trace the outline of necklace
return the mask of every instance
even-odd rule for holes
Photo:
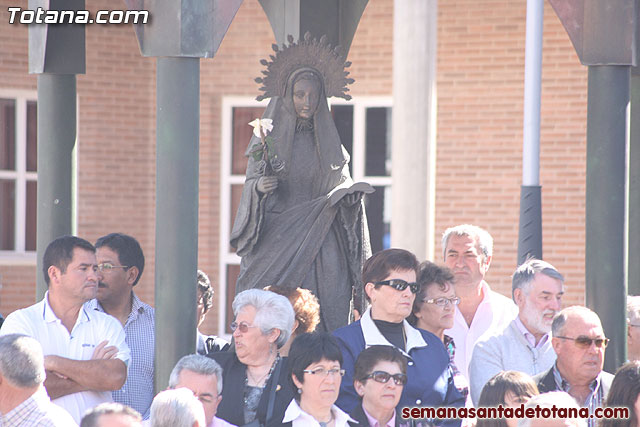
[[[249,376],[256,387],[264,388],[274,369],[280,359],[280,354],[278,352],[268,372],[262,376],[257,380],[251,373],[248,366],[246,370],[247,375],[245,379],[245,385],[248,386]],[[264,384],[260,387],[261,382]]]
[[[330,413],[330,417],[328,421],[326,422],[319,422],[320,426],[321,427],[326,427],[330,424],[331,424],[334,419],[332,410]]]

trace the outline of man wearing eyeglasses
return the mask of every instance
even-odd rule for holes
[[[86,410],[104,402],[112,401],[111,391],[120,389],[126,380],[130,353],[122,327],[113,317],[87,308],[84,303],[95,297],[98,285],[98,278],[94,245],[85,240],[74,236],[62,236],[51,242],[47,247],[43,256],[43,271],[48,288],[43,300],[27,308],[15,311],[8,316],[0,331],[2,335],[17,333],[33,337],[42,345],[46,378],[44,385],[53,403],[65,408],[78,424]]]
[[[627,324],[628,328],[627,341],[627,358],[629,361],[640,360],[640,296],[627,296]]]
[[[177,363],[170,374],[169,383],[169,389],[187,388],[192,391],[202,404],[204,408],[206,427],[225,427],[233,425],[219,418],[215,417],[218,406],[222,398],[223,379],[223,371],[220,365],[214,360],[205,356],[195,354],[182,357]]]
[[[607,395],[613,379],[613,374],[602,371],[606,347],[609,341],[605,336],[600,319],[596,313],[586,307],[574,306],[563,309],[552,322],[552,345],[557,357],[556,363],[547,371],[534,376],[541,394],[550,391],[565,391],[575,398],[580,406],[589,408],[590,414],[594,414],[595,409],[602,406]],[[595,418],[587,420],[590,427],[595,426]]]
[[[556,357],[552,347],[550,335],[553,319],[561,307],[561,302],[564,291],[564,277],[549,263],[535,259],[529,259],[517,268],[512,278],[512,296],[519,309],[519,314],[505,329],[493,335],[487,335],[477,343],[474,349],[469,371],[470,375],[471,395],[473,402],[477,405],[483,386],[496,374],[505,370],[516,370],[533,376],[549,369],[555,361]]]
[[[155,337],[154,309],[140,300],[133,290],[143,274],[145,261],[143,252],[136,238],[120,233],[111,233],[98,239],[95,246],[99,278],[96,298],[85,304],[90,309],[104,312],[119,320],[126,334],[126,341],[131,350],[131,361],[126,382],[122,388],[113,392],[112,396],[114,401],[131,407],[143,415],[143,419],[149,418],[149,409],[154,396],[154,359]]]

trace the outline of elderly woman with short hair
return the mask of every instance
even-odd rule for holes
[[[432,333],[412,327],[405,319],[411,314],[414,300],[419,287],[416,281],[419,264],[414,254],[402,249],[389,249],[377,253],[367,260],[363,268],[362,280],[367,298],[371,303],[371,307],[364,312],[361,319],[334,332],[343,355],[346,373],[341,386],[341,390],[337,405],[347,413],[351,413],[359,403],[359,397],[354,388],[353,381],[355,361],[362,350],[373,345],[383,345],[394,346],[408,358],[407,381],[399,403],[399,407],[428,406],[463,406],[464,398],[454,386],[452,370],[449,366],[449,357],[442,342]],[[460,425],[460,420],[448,422],[441,425]]]
[[[293,396],[293,391],[288,378],[286,358],[281,357],[278,350],[288,341],[294,322],[294,313],[290,302],[284,297],[275,293],[257,289],[250,289],[242,292],[235,297],[232,306],[235,318],[231,325],[235,346],[235,352],[226,352],[212,353],[208,354],[223,367],[223,379],[225,386],[222,393],[222,400],[218,408],[217,416],[233,424],[242,425],[256,421],[263,425],[268,425],[273,420],[282,420],[286,408]]]

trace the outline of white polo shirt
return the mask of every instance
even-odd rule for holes
[[[128,366],[130,358],[130,351],[125,340],[125,333],[119,321],[113,317],[104,313],[87,309],[83,306],[79,313],[78,318],[70,334],[59,318],[55,314],[49,305],[47,292],[43,300],[29,307],[11,313],[6,319],[0,330],[0,336],[15,333],[31,336],[41,344],[44,355],[55,355],[76,360],[90,360],[96,346],[106,339],[109,346],[116,346],[119,350],[116,358],[121,360]],[[67,410],[78,424],[86,410],[104,402],[112,401],[111,392],[86,391],[70,394],[51,401]]]
[[[454,359],[457,369],[469,380],[469,374],[468,370],[471,360],[474,347],[482,335],[488,332],[501,332],[513,321],[518,314],[518,308],[512,300],[496,292],[492,291],[486,282],[482,280],[482,285],[483,298],[477,309],[470,326],[466,322],[463,316],[456,305],[454,315],[454,324],[452,328],[445,330],[445,333],[453,338],[456,349]]]

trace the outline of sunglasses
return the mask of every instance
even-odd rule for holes
[[[557,336],[556,338],[571,340],[575,343],[577,347],[581,348],[586,349],[591,347],[592,343],[594,343],[596,348],[606,348],[610,340],[607,338],[591,338],[584,336],[578,336],[577,338],[573,338],[561,336]]]
[[[392,280],[387,280],[373,283],[376,285],[384,285],[389,286],[399,291],[404,291],[408,286],[414,295],[419,291],[419,284],[415,283],[416,282],[410,283],[400,279],[390,279]]]
[[[230,324],[230,328],[232,332],[235,332],[237,328],[238,329],[239,329],[241,333],[247,333],[249,329],[250,328],[254,328],[259,326],[254,325],[250,325],[246,322],[241,322],[239,323],[235,321]]]
[[[384,371],[375,371],[363,378],[365,380],[370,378],[377,382],[385,384],[392,378],[395,384],[399,386],[404,386],[407,382],[407,375],[401,373],[395,374],[390,374]]]

